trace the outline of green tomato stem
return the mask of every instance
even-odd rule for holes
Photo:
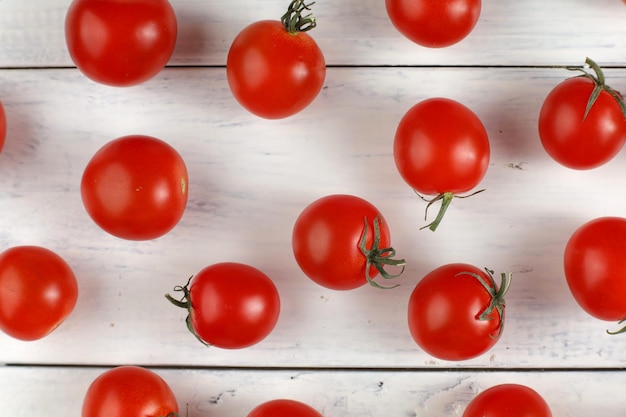
[[[286,30],[291,34],[295,34],[299,32],[305,32],[315,28],[317,24],[316,19],[311,13],[304,15],[302,14],[305,10],[310,11],[310,6],[314,4],[314,2],[307,4],[302,0],[292,0],[285,14],[281,17],[281,21]]]
[[[370,269],[373,265],[384,279],[392,279],[401,275],[404,270],[406,263],[405,259],[393,259],[397,252],[392,247],[384,248],[380,248],[380,214],[373,219],[373,231],[374,235],[371,249],[366,249],[366,240],[369,228],[367,217],[364,218],[364,228],[360,240],[359,247],[366,259],[365,273],[367,282],[374,287],[382,289],[392,289],[399,285],[395,285],[390,287],[379,285],[373,278],[370,273]],[[384,269],[386,265],[398,266],[402,268],[398,274],[391,274]]]

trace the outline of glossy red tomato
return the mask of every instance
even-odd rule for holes
[[[292,246],[295,258],[302,271],[312,280],[325,287],[337,290],[347,290],[359,287],[368,282],[375,286],[381,286],[373,280],[380,271],[384,279],[396,277],[384,271],[385,265],[405,266],[404,260],[394,260],[395,252],[390,246],[390,233],[386,222],[379,210],[366,200],[355,196],[338,194],[326,196],[315,201],[305,208],[296,220],[292,234]]]
[[[0,153],[2,150],[4,145],[6,134],[6,115],[1,101],[0,104]]]
[[[323,417],[320,413],[307,404],[298,401],[287,399],[275,399],[277,400],[272,400],[259,405],[250,412],[247,417]]]
[[[618,321],[626,319],[626,264],[623,259],[626,252],[626,219],[619,217],[601,217],[588,222],[579,227],[572,235],[566,245],[564,256],[564,269],[567,283],[576,301],[588,314],[601,320]]]
[[[279,294],[272,280],[262,272],[255,268],[244,264],[228,262],[208,266],[195,275],[185,287],[175,287],[175,291],[183,291],[183,298],[179,301],[167,296],[172,303],[189,311],[187,322],[188,328],[199,340],[208,345],[229,349],[245,348],[258,343],[268,336],[278,321],[280,310],[280,301]]]
[[[491,271],[481,270],[471,265],[459,263],[444,265],[433,270],[420,280],[410,296],[408,308],[408,326],[413,339],[424,351],[439,359],[455,361],[473,358],[487,352],[500,338],[504,324],[505,295],[510,285],[510,278],[503,273],[500,288],[495,282]]]
[[[515,384],[500,384],[487,389],[476,396],[468,405],[463,413],[462,417],[551,417],[552,415],[550,408],[542,396],[531,388],[523,385]]]
[[[435,230],[452,199],[458,194],[466,192],[478,185],[486,173],[490,158],[490,148],[488,135],[480,119],[467,107],[453,100],[445,98],[430,98],[416,104],[403,116],[396,130],[393,152],[396,165],[403,179],[418,193],[437,196],[429,202],[442,201],[442,207],[436,220],[425,227]]]
[[[317,97],[324,83],[326,71],[325,60],[322,52],[312,37],[305,32],[315,26],[315,20],[308,15],[301,15],[306,9],[303,0],[294,0],[282,21],[266,20],[255,22],[243,29],[234,40],[228,53],[226,69],[228,83],[233,95],[242,106],[255,115],[269,119],[276,119],[288,117],[304,109]]]
[[[130,135],[113,140],[101,148],[91,159],[84,170],[81,185],[81,194],[84,205],[91,218],[103,229],[114,236],[131,240],[146,240],[158,238],[172,229],[179,221],[184,213],[188,196],[188,174],[184,161],[175,149],[163,141],[154,137],[138,135]]]
[[[538,129],[542,145],[548,154],[557,162],[569,168],[581,170],[596,168],[611,160],[622,148],[626,140],[626,117],[621,96],[605,84],[604,74],[594,61],[588,59],[587,63],[595,70],[596,76],[588,74],[568,79],[557,85],[544,100],[539,116]]]
[[[68,10],[65,22],[65,38],[70,55],[79,70],[94,81],[111,86],[132,86],[149,80],[162,70],[169,60],[175,47],[177,35],[177,23],[174,10],[167,0],[74,0]]]
[[[428,47],[445,47],[456,43],[468,36],[475,26],[479,19],[481,10],[481,0],[386,0],[386,9],[391,21],[398,31],[417,44]]]
[[[21,340],[30,341],[40,339],[49,334],[61,324],[73,310],[77,301],[78,293],[78,286],[74,273],[68,264],[57,254],[45,248],[34,246],[17,246],[6,250],[0,254],[0,329],[10,336]]]
[[[96,378],[89,387],[85,396],[82,409],[82,417],[144,417],[148,416],[161,417],[178,417],[178,407],[176,399],[168,384],[156,373],[145,368],[134,366],[120,366],[106,371]]]

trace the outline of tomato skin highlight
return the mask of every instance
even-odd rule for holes
[[[148,416],[161,417],[166,417],[178,412],[178,406],[175,396],[166,382],[158,375],[152,371],[142,367],[126,365],[110,369],[104,372],[93,381],[86,392],[82,408],[82,417],[144,417]]]
[[[223,262],[206,267],[193,277],[189,285],[190,317],[191,323],[196,334],[206,344],[226,349],[239,349],[251,346],[260,342],[268,336],[274,328],[278,320],[280,312],[280,299],[278,291],[272,280],[260,270],[248,265],[231,262]]]
[[[550,157],[560,164],[571,169],[584,170],[596,168],[608,162],[622,149],[626,139],[626,121],[618,102],[606,91],[602,91],[585,118],[585,111],[595,85],[593,80],[583,77],[573,77],[559,83],[545,98],[540,111],[538,122],[538,130],[542,145]]]
[[[253,23],[244,28],[235,38],[229,50],[226,67],[228,84],[234,97],[247,110],[260,117],[270,119],[286,118],[299,112],[305,108],[317,97],[325,81],[326,67],[323,53],[312,37],[304,32],[289,33],[280,21],[270,20],[261,20]]]
[[[489,308],[492,297],[476,278],[467,273],[480,275],[488,284],[490,280],[484,271],[468,264],[455,263],[441,266],[426,274],[415,287],[409,299],[408,312],[408,325],[410,333],[416,343],[429,354],[440,359],[452,361],[467,360],[483,354],[496,344],[500,337],[500,328],[504,320],[495,309],[485,320],[480,320],[480,315]]]
[[[587,313],[596,318],[608,321],[620,321],[626,318],[626,264],[623,257],[626,252],[626,219],[619,217],[600,217],[583,224],[572,234],[567,243],[564,254],[564,270],[567,283],[570,290],[576,301]]]
[[[76,305],[78,294],[78,285],[74,274],[70,266],[60,256],[46,248],[35,246],[15,246],[0,253],[0,330],[17,339],[25,341],[31,341],[40,339],[48,335],[62,323],[70,314]]]
[[[141,135],[131,135],[121,137],[109,142],[96,152],[85,168],[81,182],[81,197],[88,214],[105,231],[117,237],[130,240],[147,240],[161,237],[173,228],[181,219],[186,207],[188,196],[188,175],[185,163],[177,151],[164,141],[153,137]]]
[[[70,56],[80,71],[93,81],[111,86],[124,87],[140,84],[152,78],[162,70],[169,60],[175,47],[177,35],[177,22],[174,10],[168,0],[74,0],[68,10],[65,22],[65,37]]]
[[[481,0],[386,0],[386,9],[391,22],[399,32],[412,41],[422,46],[434,48],[446,47],[457,43],[469,35],[479,20],[481,9]]]
[[[261,404],[254,408],[246,417],[323,417],[320,413],[307,404],[298,401],[287,399],[277,399],[275,400],[271,400]]]
[[[364,230],[366,220],[369,225],[366,237],[366,248],[372,247],[374,240],[374,229],[371,225],[375,218],[379,218],[380,234],[380,248],[387,248],[390,244],[390,235],[387,223],[378,209],[368,201],[353,195],[337,194],[323,197],[311,203],[301,212],[296,221],[292,233],[292,249],[297,263],[306,276],[321,286],[335,290],[349,290],[357,288],[367,283],[366,272],[366,258],[359,246]],[[372,265],[369,270],[370,277],[375,277],[380,272]]]
[[[7,125],[6,124],[6,114],[1,101],[0,104],[0,151],[1,153],[5,142]]]
[[[541,395],[531,388],[520,384],[500,384],[489,388],[479,394],[472,399],[464,411],[461,417],[552,417],[551,411],[546,401]]]
[[[479,183],[486,173],[489,164],[490,148],[487,132],[479,118],[467,107],[453,100],[445,98],[430,98],[418,103],[408,110],[399,123],[396,131],[393,150],[395,163],[402,177],[412,188],[421,193],[429,195],[436,195],[446,192],[457,194],[469,191]]]

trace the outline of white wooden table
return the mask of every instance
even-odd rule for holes
[[[235,102],[227,86],[224,66],[228,47],[239,30],[256,19],[279,18],[288,2],[240,0],[172,0],[179,23],[179,39],[169,66],[150,82],[132,88],[113,88],[92,83],[74,68],[65,47],[63,25],[70,0],[0,0],[0,97],[8,117],[8,136],[0,161],[0,249],[21,244],[43,245],[65,257],[78,275],[80,293],[76,309],[61,327],[39,342],[22,342],[0,335],[0,406],[13,416],[78,416],[88,384],[106,368],[124,363],[151,367],[165,378],[190,416],[242,417],[261,401],[288,396],[308,403],[328,417],[460,416],[467,402],[480,390],[502,382],[525,383],[543,394],[555,416],[623,417],[626,356],[626,336],[608,336],[604,330],[615,325],[591,318],[577,306],[567,288],[562,269],[562,254],[568,236],[583,222],[602,215],[624,215],[625,151],[601,168],[580,173],[559,166],[544,153],[537,134],[537,116],[544,97],[555,84],[572,75],[564,66],[581,65],[588,55],[604,67],[609,85],[626,92],[626,6],[620,0],[485,0],[479,24],[465,41],[444,49],[425,49],[403,38],[388,21],[383,0],[320,1],[313,6],[319,25],[312,33],[325,54],[328,66],[325,88],[310,107],[291,118],[272,122],[250,115]],[[91,155],[108,140],[131,133],[154,135],[170,142],[184,157],[190,173],[190,201],[181,223],[163,239],[131,243],[105,234],[90,221],[79,198],[80,176]],[[469,200],[455,201],[436,233],[422,230],[424,205],[400,178],[393,162],[391,145],[398,120],[415,103],[433,95],[456,99],[474,110],[486,126],[492,146],[491,164],[482,184],[487,191]],[[366,198],[378,207],[390,223],[393,245],[409,264],[396,289],[386,292],[367,287],[347,292],[325,290],[301,274],[291,253],[290,238],[294,220],[307,203],[330,193],[350,193]],[[437,360],[422,352],[407,333],[406,304],[413,286],[427,271],[448,262],[465,262],[515,274],[507,305],[507,326],[499,343],[484,356],[458,363]],[[163,295],[208,264],[235,260],[255,266],[274,278],[282,299],[282,313],[274,332],[260,344],[243,350],[206,349],[184,327],[184,312],[168,304]]]

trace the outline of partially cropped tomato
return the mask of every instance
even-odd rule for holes
[[[82,405],[82,417],[178,417],[178,406],[176,398],[167,383],[156,373],[148,369],[136,366],[120,366],[108,370],[101,374],[92,382],[87,391]]]
[[[481,10],[481,0],[386,0],[386,7],[390,20],[399,32],[417,44],[428,47],[445,47],[457,43],[469,35],[474,28],[479,19]]]
[[[418,193],[437,196],[429,201],[429,205],[438,200],[443,202],[436,220],[426,226],[435,231],[452,199],[460,193],[465,193],[478,185],[486,173],[490,158],[490,146],[487,132],[478,116],[461,103],[445,98],[430,98],[418,103],[408,110],[399,123],[395,135],[393,152],[396,165],[403,179]]]
[[[179,301],[167,294],[168,300],[178,306],[188,310],[187,327],[200,341],[207,345],[228,349],[238,349],[248,347],[258,343],[267,337],[274,328],[278,320],[280,311],[280,298],[276,286],[268,276],[254,267],[239,263],[225,262],[211,265],[203,269],[184,286],[176,287],[175,290],[183,292],[183,298]]]
[[[60,256],[48,249],[36,246],[17,246],[8,249],[0,254],[0,330],[13,337],[21,340],[30,341],[40,339],[46,336],[59,326],[69,315],[73,310],[76,304],[78,295],[78,286],[74,273],[68,264]]]
[[[457,263],[440,266],[429,273],[420,280],[410,296],[408,308],[408,326],[414,341],[427,353],[439,359],[455,361],[471,359],[486,352],[497,343],[502,333],[504,322],[505,296],[511,282],[510,277],[503,273],[500,288],[495,282],[492,271],[479,269],[469,264]]]
[[[380,273],[385,278],[392,278],[398,276],[387,273],[384,268],[386,264],[404,267],[404,260],[394,260],[395,250],[390,247],[390,233],[385,219],[376,207],[362,198],[350,195],[337,194],[323,197],[308,205],[297,218],[292,233],[292,246],[295,258],[302,271],[312,280],[325,287],[337,290],[350,290],[368,283],[380,287],[373,279]]]
[[[468,405],[463,413],[462,417],[551,417],[552,413],[546,401],[541,395],[531,388],[524,385],[516,384],[501,384],[489,388],[477,395]]]
[[[1,101],[0,104],[0,153],[2,150],[4,145],[6,134],[6,115]]]
[[[578,304],[590,315],[601,320],[614,321],[621,321],[626,319],[626,263],[623,258],[626,253],[626,219],[619,217],[600,217],[585,223],[576,230],[568,240],[564,254],[564,270],[568,286]]]
[[[322,52],[312,37],[306,32],[316,26],[316,21],[310,14],[302,15],[309,8],[302,0],[294,0],[281,20],[264,20],[253,23],[242,30],[235,38],[228,53],[226,69],[228,83],[233,95],[242,106],[255,115],[269,119],[276,119],[288,117],[304,109],[317,97],[324,83],[326,71],[325,60]]]
[[[106,144],[94,155],[85,168],[81,183],[81,194],[84,205],[89,215],[102,229],[115,236],[130,240],[146,240],[158,238],[172,229],[179,221],[184,213],[188,196],[188,175],[185,163],[176,150],[164,141],[153,137],[140,135],[131,135],[116,139]]]
[[[271,400],[261,404],[254,408],[246,417],[323,417],[320,413],[307,404],[298,401],[287,399],[277,399],[275,400]]]
[[[93,81],[112,86],[132,86],[149,80],[162,70],[169,60],[175,47],[177,35],[177,22],[174,10],[167,0],[74,0],[68,10],[65,22],[65,36],[69,54],[80,71]]]
[[[595,76],[588,73],[565,80],[552,89],[544,101],[539,114],[538,129],[541,142],[548,155],[561,165],[574,169],[583,170],[595,168],[608,162],[621,150],[626,140],[626,109],[620,94],[606,85],[603,73],[599,66],[588,58],[587,63],[596,72]]]

